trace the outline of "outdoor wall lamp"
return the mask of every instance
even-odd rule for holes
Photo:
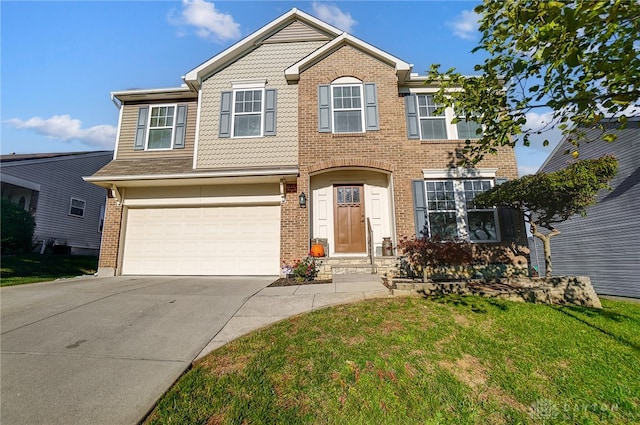
[[[301,208],[306,208],[307,198],[304,192],[301,192],[299,196],[299,204]]]

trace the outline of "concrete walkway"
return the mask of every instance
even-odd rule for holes
[[[367,299],[387,297],[391,296],[388,288],[384,286],[379,276],[363,274],[350,274],[345,275],[333,275],[333,283],[274,287],[264,288],[248,300],[235,314],[223,328],[198,355],[195,362],[214,350],[243,335],[289,317],[314,310],[334,305],[360,301]]]
[[[277,277],[219,277],[131,276],[77,279],[0,288],[0,422],[10,424],[113,424],[131,425],[139,423],[161,397],[196,359],[242,335],[288,317],[331,305],[389,296],[389,292],[377,276],[364,275],[336,276],[333,283],[268,288]]]

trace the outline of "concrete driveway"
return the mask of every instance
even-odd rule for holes
[[[9,424],[136,424],[155,402],[189,366],[194,358],[200,353],[250,297],[274,281],[276,277],[127,277],[78,279],[10,287],[0,289],[1,323],[1,338],[0,422]]]

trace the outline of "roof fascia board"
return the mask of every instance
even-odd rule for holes
[[[245,170],[226,170],[195,173],[166,174],[148,175],[103,176],[92,176],[82,177],[85,181],[106,187],[118,182],[150,180],[177,180],[234,177],[260,177],[283,176],[298,176],[299,170],[296,166],[291,168],[279,169]]]
[[[26,188],[31,190],[40,191],[40,184],[23,179],[19,177],[14,176],[4,173],[0,174],[0,179],[2,182],[11,184],[17,186]]]
[[[262,27],[225,50],[187,73],[182,78],[192,89],[198,89],[203,80],[209,75],[231,62],[244,55],[273,33],[297,19],[314,27],[330,35],[337,36],[344,32],[310,15],[295,8],[277,18],[273,21]]]
[[[396,73],[400,82],[409,78],[411,71],[413,65],[406,62],[378,48],[355,37],[347,33],[342,33],[340,36],[329,42],[295,64],[285,70],[285,76],[288,81],[298,81],[300,73],[338,48],[344,45],[351,45],[378,59],[395,67]]]
[[[198,94],[189,87],[176,87],[172,88],[146,89],[129,90],[113,92],[110,93],[112,98],[117,98],[120,102],[136,100],[146,100],[163,99],[167,97],[182,97],[184,98],[191,97],[195,98]]]
[[[24,165],[31,165],[50,162],[76,160],[85,158],[98,156],[107,155],[112,158],[114,150],[106,150],[104,151],[89,151],[85,153],[72,153],[68,155],[59,156],[47,158],[36,158],[17,160],[5,162],[2,162],[2,168],[14,167]]]

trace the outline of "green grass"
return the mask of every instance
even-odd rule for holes
[[[640,304],[603,300],[604,310],[525,304],[479,298],[448,297],[437,300],[405,298],[375,300],[317,311],[289,319],[236,340],[212,353],[182,377],[160,401],[146,422],[152,424],[530,424],[628,424],[640,422]]]
[[[1,271],[0,286],[8,286],[45,281],[96,273],[98,258],[94,256],[64,256],[29,254],[24,254],[17,256],[2,256],[0,265]]]

